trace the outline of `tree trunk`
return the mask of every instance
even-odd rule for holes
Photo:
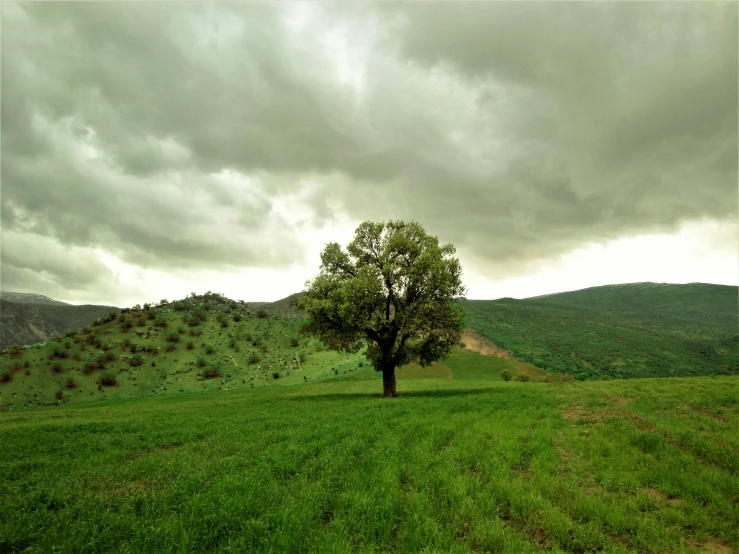
[[[391,367],[383,370],[383,375],[384,397],[397,397],[396,388],[395,368]]]

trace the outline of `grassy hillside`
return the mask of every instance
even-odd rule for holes
[[[398,399],[382,399],[376,382],[351,374],[336,376],[335,381],[84,404],[0,413],[0,552],[215,552],[476,552],[731,553],[739,549],[739,457],[737,377],[571,383],[522,383],[485,379],[478,370],[469,369],[469,379],[400,379]]]
[[[508,350],[519,359],[539,367],[584,378],[596,378],[604,375],[617,378],[733,374],[739,373],[739,337],[737,326],[737,288],[705,284],[674,285],[634,284],[603,287],[522,300],[504,299],[493,301],[463,301],[468,325],[500,348]]]
[[[13,300],[6,300],[5,294],[0,300],[0,348],[5,348],[14,344],[26,345],[42,342],[63,335],[68,332],[89,324],[95,320],[112,312],[118,312],[119,308],[109,306],[83,305],[50,304],[40,301],[22,302],[17,298]],[[23,295],[22,299],[28,299],[34,295]]]
[[[300,319],[284,310],[278,313],[255,309],[215,294],[208,294],[161,305],[126,309],[121,314],[112,314],[64,338],[25,348],[12,349],[0,356],[0,410],[55,404],[87,402],[108,399],[287,385],[350,376],[365,380],[380,380],[380,375],[375,372],[361,353],[350,355],[327,351],[321,343],[299,335]],[[497,379],[503,369],[508,369],[514,378],[522,372],[535,381],[545,378],[547,372],[516,361],[477,355],[459,351],[447,360],[425,369],[414,365],[398,370],[399,379],[439,375],[467,379],[474,373]]]

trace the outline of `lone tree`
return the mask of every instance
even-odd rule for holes
[[[338,243],[328,243],[321,254],[320,274],[312,281],[308,281],[297,306],[311,318],[301,331],[316,336],[332,349],[350,353],[357,352],[366,342],[368,346],[366,354],[376,371],[383,372],[384,397],[396,396],[395,368],[413,362],[426,366],[448,355],[461,339],[463,324],[463,311],[454,301],[466,292],[461,282],[462,270],[453,245],[439,245],[438,238],[428,235],[420,224],[413,222],[391,221],[387,223],[363,222],[356,230],[353,240],[344,252]]]

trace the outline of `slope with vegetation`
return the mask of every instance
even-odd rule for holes
[[[71,305],[56,301],[37,295],[19,295],[19,293],[4,293],[0,299],[0,348],[5,348],[13,344],[27,345],[37,343],[63,335],[70,331],[78,329],[111,312],[118,312],[119,308],[109,306],[87,305]]]
[[[304,318],[286,309],[275,313],[262,308],[255,309],[217,294],[207,293],[172,302],[163,301],[156,305],[135,306],[118,314],[112,312],[78,331],[70,331],[65,337],[28,347],[13,346],[0,356],[0,410],[110,399],[296,384],[351,377],[362,380],[381,379],[365,358],[363,349],[353,355],[329,351],[323,343],[299,334]],[[514,379],[557,380],[555,376],[517,360],[485,356],[457,349],[451,357],[426,368],[411,364],[399,369],[398,379],[414,379],[439,375],[446,379],[498,378],[504,370]]]
[[[398,379],[399,399],[382,399],[376,383],[357,380],[355,374],[335,376],[333,382],[127,400],[0,413],[0,551],[5,552],[337,552],[475,552],[732,553],[739,547],[739,439],[735,431],[739,418],[736,377],[664,379],[552,384],[507,382],[469,373],[470,380]]]
[[[607,376],[616,378],[735,374],[739,373],[738,295],[736,287],[701,284],[677,285],[658,285],[651,282],[627,285],[615,285],[521,300],[508,298],[492,301],[467,300],[462,302],[467,314],[467,324],[483,336],[519,359],[545,369],[574,375],[581,379]]]

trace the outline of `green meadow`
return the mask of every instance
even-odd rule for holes
[[[733,376],[581,382],[504,382],[488,356],[457,351],[431,379],[423,379],[411,368],[399,371],[398,398],[383,400],[377,375],[368,371],[345,372],[322,381],[224,391],[196,391],[161,397],[118,399],[3,412],[0,421],[0,552],[614,552],[734,552],[739,546],[739,455],[737,378]]]

